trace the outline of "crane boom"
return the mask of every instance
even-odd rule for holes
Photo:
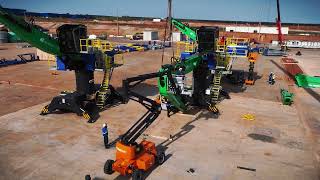
[[[197,41],[197,33],[193,30],[191,28],[175,19],[172,18],[171,21],[172,24],[184,34],[194,41]]]
[[[283,38],[281,23],[280,7],[280,5],[279,0],[277,0],[277,20],[278,36],[278,40],[280,45],[283,45]]]
[[[61,55],[58,40],[56,40],[51,37],[47,34],[41,31],[40,29],[25,21],[20,17],[8,12],[0,6],[0,23],[4,24],[8,29],[13,32],[20,38],[35,47],[50,54],[57,55]]]
[[[180,95],[179,89],[177,88],[176,87],[176,83],[173,78],[174,76],[179,74],[180,73],[187,74],[191,72],[197,68],[203,59],[202,56],[196,55],[195,55],[188,58],[184,61],[178,63],[174,65],[163,65],[159,72],[163,75],[158,78],[158,86],[160,94],[173,104],[172,105],[181,111],[185,111],[187,108]],[[178,69],[183,69],[183,71],[182,72]]]

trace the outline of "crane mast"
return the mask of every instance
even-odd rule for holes
[[[277,0],[277,20],[276,24],[277,22],[278,33],[278,37],[279,45],[282,46],[283,46],[283,36],[281,26],[281,20],[280,9],[280,5],[279,0]]]

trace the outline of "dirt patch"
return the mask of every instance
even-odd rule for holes
[[[318,134],[319,132],[320,134],[320,121],[319,121],[315,118],[309,118],[308,121],[308,123],[310,127],[312,130],[313,131]]]
[[[259,140],[264,142],[275,143],[276,140],[273,137],[261,134],[251,133],[252,134],[248,134],[248,138],[249,137],[255,140]]]
[[[290,148],[293,149],[298,149],[303,150],[304,148],[304,146],[302,142],[295,141],[291,140],[290,140],[285,143],[284,144],[285,146]]]

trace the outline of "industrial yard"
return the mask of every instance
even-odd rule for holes
[[[165,147],[169,159],[160,167],[155,168],[149,176],[150,179],[251,179],[317,179],[319,175],[319,118],[319,89],[309,90],[297,88],[290,83],[279,58],[262,57],[257,63],[256,69],[259,77],[254,86],[249,86],[246,90],[229,89],[231,98],[223,101],[218,105],[223,114],[217,119],[211,118],[209,112],[201,110],[186,114],[177,114],[169,118],[163,113],[145,133],[146,137]],[[45,60],[5,68],[0,71],[1,83],[2,104],[0,122],[1,132],[1,179],[22,179],[81,179],[86,174],[90,174],[99,179],[113,179],[118,175],[106,176],[103,172],[103,165],[106,160],[114,157],[115,149],[105,150],[101,139],[100,128],[104,122],[108,122],[110,129],[110,138],[114,139],[126,130],[143,113],[143,108],[133,102],[108,109],[100,113],[101,117],[95,124],[88,124],[84,118],[80,118],[74,114],[55,114],[44,116],[39,115],[40,109],[54,96],[62,90],[74,88],[74,77],[72,72],[61,72],[57,75],[52,75]],[[121,86],[122,79],[143,73],[156,71],[161,64],[161,50],[150,52],[135,52],[124,57],[128,63],[120,67],[116,68],[111,83],[117,87]],[[318,73],[315,67],[320,67],[315,59],[320,58],[319,52],[315,50],[302,50],[303,56],[299,58],[299,65],[309,73]],[[281,105],[280,88],[289,88],[296,95],[294,105],[290,106]],[[145,93],[149,96],[156,95],[156,82],[151,81],[146,84],[142,84],[137,90],[146,89]],[[276,85],[271,86],[266,83],[269,70],[275,71],[278,80]],[[243,59],[239,59],[234,68],[239,70],[247,68],[247,62]],[[253,121],[244,120],[242,116],[249,113],[255,116]],[[96,72],[97,82],[101,78],[102,72]],[[243,170],[236,167],[245,167],[254,169],[254,171]],[[166,50],[166,61],[169,61],[170,50]],[[194,169],[194,173],[188,172],[189,168]],[[272,64],[271,60],[275,61],[278,65]],[[171,134],[173,139],[169,140]]]
[[[288,24],[281,33],[280,12],[278,16],[277,27],[265,27],[263,32],[241,32],[246,30],[257,31],[248,27],[236,31],[243,25],[228,23],[190,20],[188,25],[177,20],[168,18],[173,24],[173,29],[164,29],[169,23],[163,20],[125,21],[95,20],[41,17],[36,18],[36,24],[48,30],[44,33],[16,16],[12,15],[0,7],[0,27],[10,29],[17,37],[23,33],[21,40],[0,43],[0,180],[41,179],[83,179],[87,180],[128,179],[181,179],[248,180],[265,179],[320,180],[320,35],[314,34],[303,36],[296,32],[317,33],[320,29],[319,25],[302,25]],[[102,39],[102,34],[109,35]]]

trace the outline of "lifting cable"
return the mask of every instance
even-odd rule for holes
[[[167,33],[168,21],[168,17],[167,17],[165,25],[165,31],[163,41],[162,57],[161,63],[161,67],[162,67],[164,60],[165,45],[166,37]]]
[[[168,4],[167,11],[168,15],[166,19],[165,27],[165,31],[164,35],[163,44],[162,59],[161,66],[163,65],[164,61],[165,45],[167,34],[167,30],[168,26],[170,27],[169,30],[170,31],[169,34],[169,43],[171,44],[173,56],[172,55],[173,60],[175,57],[174,57],[175,55],[173,46],[172,35],[172,26],[171,22],[172,16],[172,8],[170,0],[168,2]],[[171,62],[172,64],[172,59]]]

